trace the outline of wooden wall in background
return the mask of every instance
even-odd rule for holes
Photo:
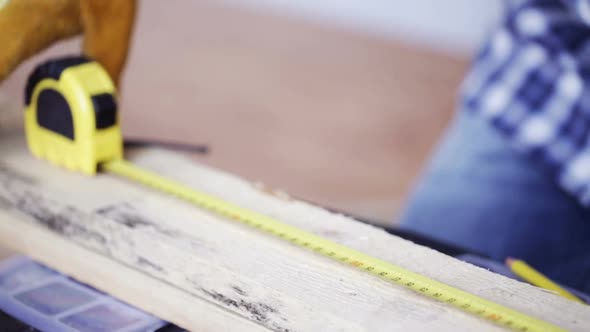
[[[132,54],[122,92],[124,131],[128,136],[158,138],[193,143],[208,143],[212,148],[212,154],[200,160],[204,162],[272,187],[282,189],[297,197],[384,222],[391,222],[433,145],[453,112],[456,89],[469,61],[430,52],[398,42],[379,40],[302,21],[224,7],[211,1],[142,1]],[[38,58],[24,65],[0,90],[20,107],[25,78]],[[78,42],[74,41],[53,48],[43,56],[70,53],[77,50]]]

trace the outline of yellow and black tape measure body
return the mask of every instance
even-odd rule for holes
[[[36,68],[30,76],[25,91],[25,127],[28,145],[31,152],[36,156],[46,159],[55,164],[90,175],[96,173],[98,162],[121,159],[123,155],[121,132],[117,117],[117,106],[114,85],[105,70],[97,63],[81,57],[75,57],[46,62]]]
[[[83,58],[72,58],[45,63],[36,69],[30,77],[26,91],[26,130],[28,145],[34,155],[47,159],[53,163],[91,175],[96,173],[98,166],[107,171],[178,197],[202,208],[227,218],[250,226],[291,243],[374,275],[384,280],[397,284],[485,319],[517,331],[564,331],[559,327],[453,287],[336,243],[316,235],[193,189],[152,172],[133,165],[122,158],[122,142],[116,107],[115,89],[106,72],[96,63]]]

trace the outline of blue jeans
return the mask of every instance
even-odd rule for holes
[[[428,236],[482,253],[500,261],[510,257],[522,259],[556,281],[590,294],[590,209],[584,208],[573,198],[560,189],[543,167],[512,149],[499,133],[481,118],[465,112],[459,112],[425,173],[417,185],[401,218],[401,228]]]

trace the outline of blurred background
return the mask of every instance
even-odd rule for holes
[[[453,113],[457,89],[474,53],[498,20],[502,9],[502,1],[440,0],[167,0],[143,0],[140,5],[133,46],[121,92],[123,129],[127,137],[157,139],[188,143],[206,143],[212,148],[208,156],[195,156],[199,161],[288,193],[292,196],[385,224],[393,223],[412,185]],[[0,89],[0,107],[21,110],[24,83],[33,66],[46,57],[79,52],[80,40],[72,40],[58,45],[22,66]]]

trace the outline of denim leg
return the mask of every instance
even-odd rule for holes
[[[511,148],[503,137],[481,118],[466,112],[459,112],[419,183],[416,187],[401,218],[401,228],[422,234],[483,253],[500,260],[510,257],[523,259],[555,280],[583,291],[590,292],[590,210],[584,208],[555,184],[549,174],[535,163]]]

